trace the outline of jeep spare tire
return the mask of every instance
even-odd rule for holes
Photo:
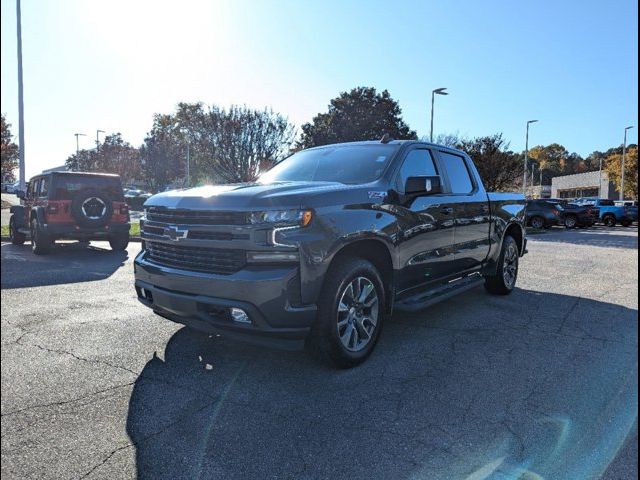
[[[113,212],[113,203],[108,194],[103,191],[92,189],[86,189],[77,193],[72,199],[71,210],[72,215],[81,227],[101,227],[107,224],[111,219]]]

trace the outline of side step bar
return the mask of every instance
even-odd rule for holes
[[[475,273],[468,276],[456,279],[435,288],[431,290],[420,292],[410,297],[395,302],[394,309],[406,312],[413,312],[418,311],[467,291],[475,288],[484,284],[484,279],[480,273]]]

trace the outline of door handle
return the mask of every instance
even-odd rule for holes
[[[451,207],[447,207],[440,210],[441,213],[447,215],[449,215],[453,213],[454,211],[455,210]]]

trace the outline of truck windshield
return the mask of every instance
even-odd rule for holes
[[[355,145],[333,146],[301,151],[282,161],[260,177],[259,182],[268,183],[283,181],[337,182],[347,184],[359,184],[371,182],[379,178],[392,157],[399,150],[399,145],[379,144],[371,144],[367,145]]]

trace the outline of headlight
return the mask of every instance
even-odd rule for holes
[[[287,225],[293,225],[306,226],[311,222],[312,216],[312,212],[309,210],[271,210],[273,211],[252,212],[249,218],[251,224],[264,224]]]

